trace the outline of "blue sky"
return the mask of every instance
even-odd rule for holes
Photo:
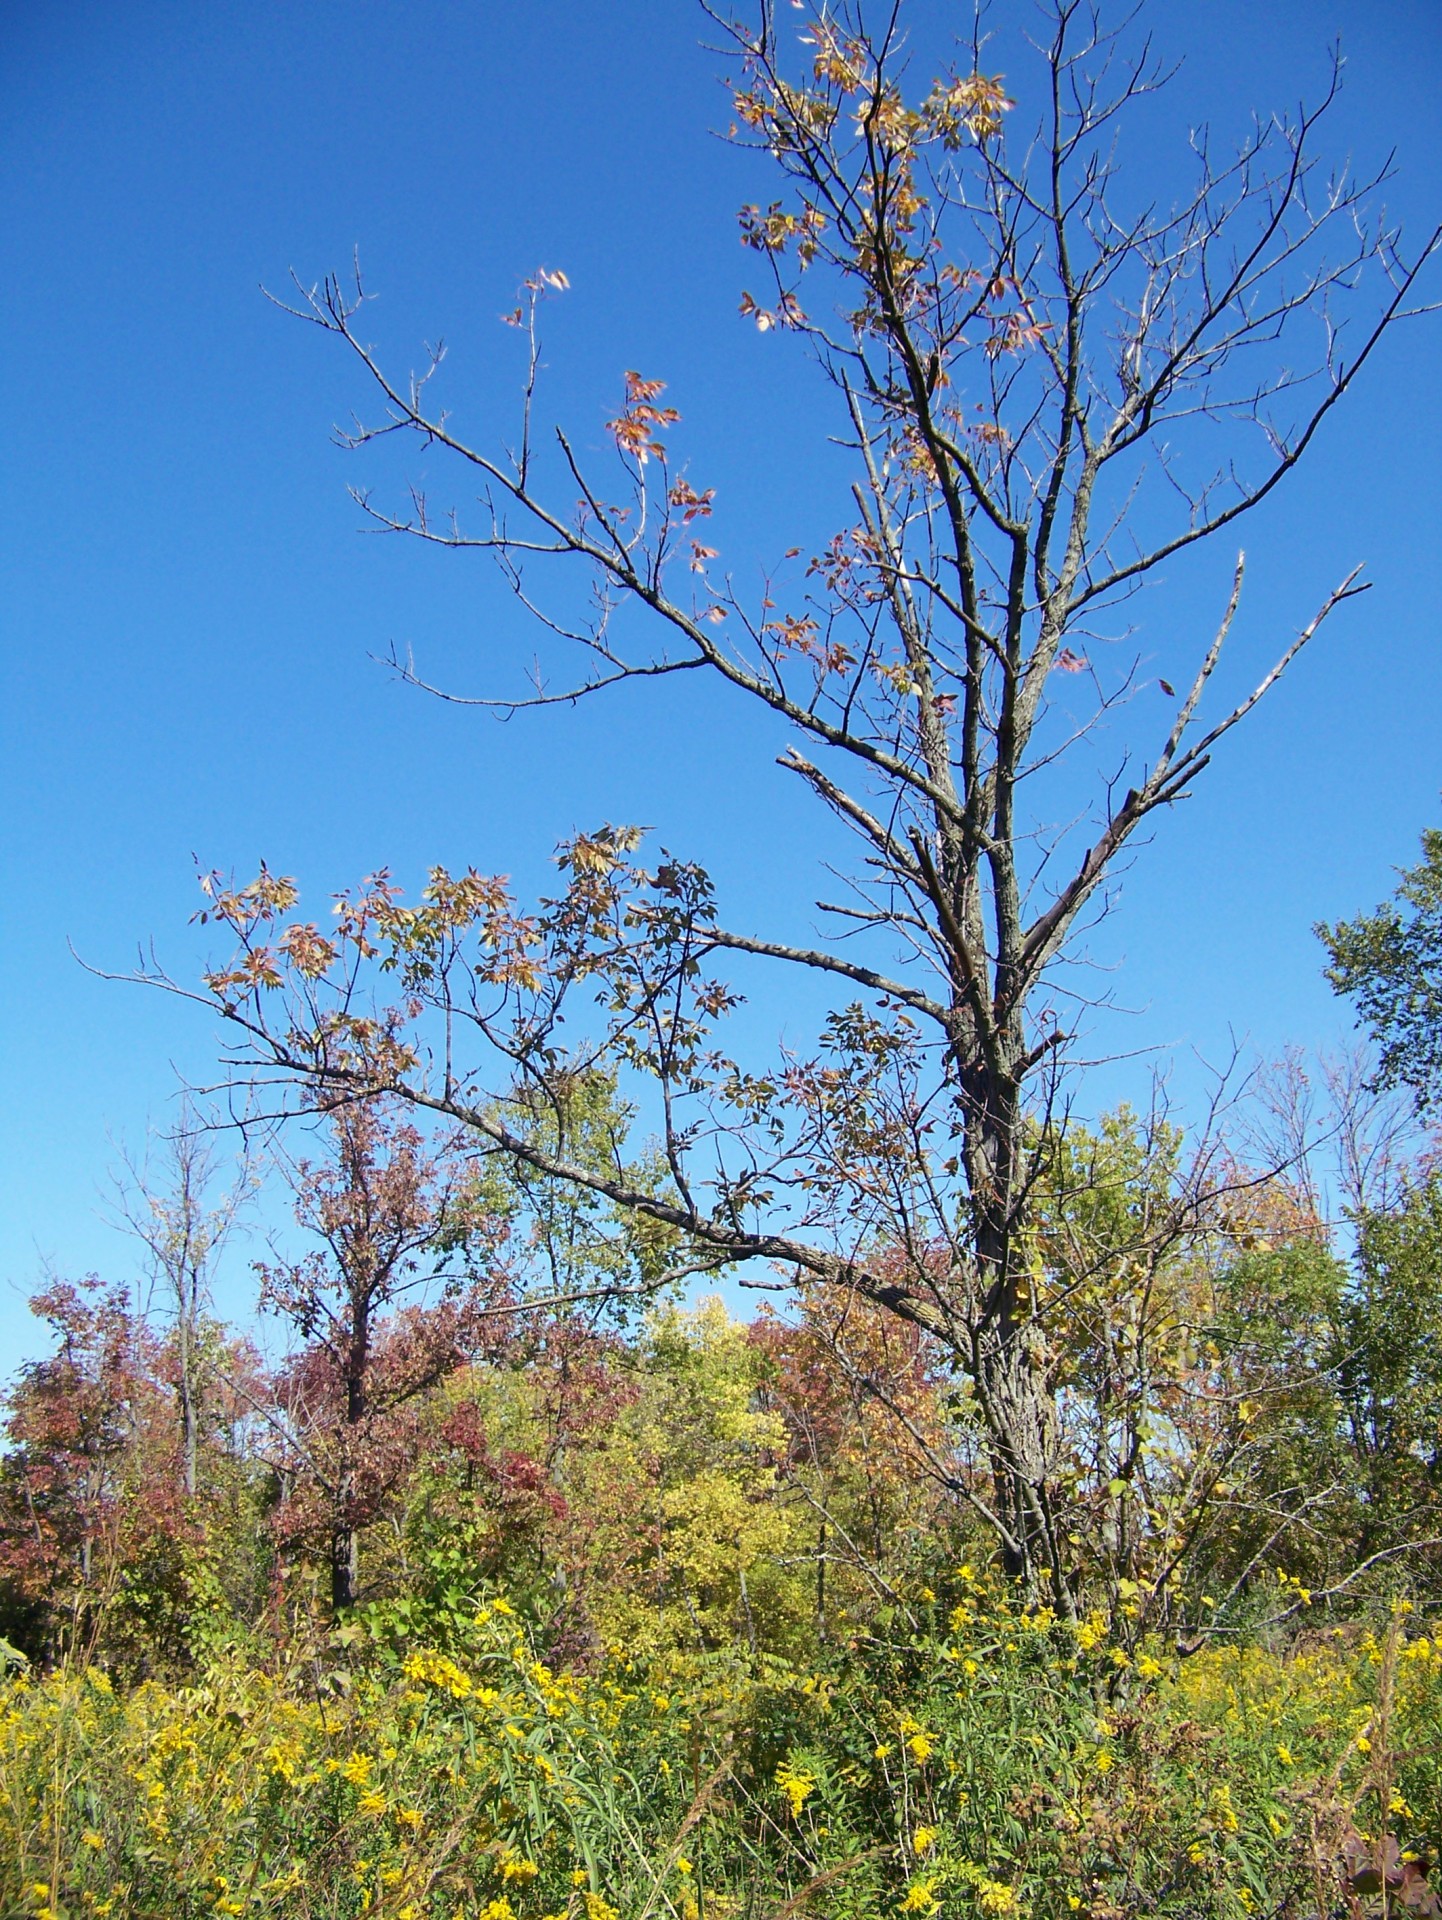
[[[767,186],[711,132],[727,119],[717,66],[687,0],[410,5],[41,1],[0,9],[3,463],[0,469],[4,919],[0,981],[5,1097],[0,1113],[0,1374],[33,1346],[23,1302],[43,1269],[129,1275],[135,1255],[100,1216],[107,1169],[169,1113],[177,1073],[203,1081],[217,1056],[213,1023],[180,1005],[88,977],[67,949],[115,969],[151,940],[177,975],[199,970],[193,864],[296,872],[313,900],[381,864],[413,882],[434,858],[541,881],[558,837],[604,819],[640,819],[715,871],[734,924],[777,927],[814,886],[814,829],[771,760],[781,742],[753,717],[654,690],[500,726],[401,689],[368,657],[398,643],[453,683],[481,687],[485,659],[526,650],[525,619],[476,565],[363,535],[345,485],[366,476],[328,443],[328,427],[362,397],[351,368],[258,292],[362,257],[377,299],[367,329],[397,365],[442,333],[450,346],[448,397],[477,438],[503,428],[519,363],[498,317],[536,264],[564,268],[573,287],[548,326],[551,413],[598,439],[626,366],[669,380],[698,470],[722,489],[738,571],[833,482],[825,450],[813,451],[814,392],[789,344],[740,324],[735,207]],[[1108,1043],[1217,1058],[1235,1033],[1261,1049],[1338,1039],[1349,1024],[1321,981],[1311,923],[1373,905],[1440,806],[1436,553],[1442,510],[1442,335],[1429,321],[1394,337],[1295,483],[1249,530],[1250,593],[1236,639],[1241,672],[1260,662],[1357,560],[1374,580],[1138,857],[1107,937],[1118,998],[1141,1011]],[[1350,60],[1330,149],[1375,164],[1397,149],[1389,203],[1416,236],[1442,213],[1442,17],[1428,0],[1163,0],[1152,11],[1160,44],[1186,59],[1173,99],[1173,136],[1205,114],[1224,131],[1248,112],[1314,91],[1336,35]],[[245,1254],[233,1258],[223,1301],[244,1305]]]

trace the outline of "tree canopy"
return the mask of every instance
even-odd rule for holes
[[[1442,831],[1429,828],[1422,835],[1423,860],[1403,872],[1392,898],[1367,916],[1316,928],[1331,958],[1327,976],[1337,992],[1354,1000],[1358,1019],[1378,1048],[1379,1077],[1384,1085],[1406,1088],[1425,1112],[1433,1107],[1442,1088]]]

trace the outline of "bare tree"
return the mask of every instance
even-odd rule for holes
[[[1123,156],[1130,115],[1166,78],[1131,15],[1114,31],[1087,0],[1046,0],[1046,30],[1007,91],[988,71],[981,24],[935,80],[908,51],[900,6],[822,5],[801,15],[767,1],[747,20],[707,10],[737,68],[734,135],[775,166],[779,198],[741,211],[742,235],[768,285],[741,310],[809,351],[832,393],[855,473],[846,521],[819,553],[780,556],[752,601],[719,562],[715,495],[670,450],[680,418],[655,380],[628,373],[609,471],[584,465],[570,436],[542,434],[538,313],[566,276],[537,273],[511,318],[529,349],[519,436],[509,453],[477,447],[431,397],[441,351],[418,377],[393,379],[361,333],[362,281],[302,287],[292,309],[358,358],[382,409],[340,436],[355,449],[398,434],[450,456],[482,498],[475,525],[413,493],[403,510],[357,495],[381,528],[496,558],[522,601],[581,656],[575,676],[476,701],[508,715],[644,679],[691,674],[769,711],[790,737],[779,761],[860,844],[843,899],[817,903],[826,931],[813,947],[723,926],[705,873],[669,856],[643,869],[633,829],[607,828],[563,847],[564,892],[527,915],[498,881],[436,872],[421,903],[403,908],[384,877],[353,896],[331,934],[289,919],[295,888],[267,871],[248,888],[209,882],[214,915],[238,933],[238,955],[207,978],[237,1037],[237,1073],[395,1095],[464,1123],[498,1149],[681,1231],[712,1262],[760,1261],[862,1294],[940,1340],[975,1396],[990,1472],[964,1489],[1018,1578],[1071,1604],[1048,1284],[1028,1232],[1028,1200],[1064,1116],[1059,1090],[1081,995],[1063,968],[1137,829],[1180,797],[1335,610],[1363,588],[1348,568],[1243,694],[1215,706],[1216,674],[1243,589],[1239,552],[1211,639],[1183,634],[1158,651],[1184,691],[1108,663],[1107,624],[1172,557],[1223,539],[1286,480],[1395,322],[1418,309],[1417,279],[1439,236],[1409,254],[1371,204],[1377,182],[1323,170],[1314,145],[1337,88],[1294,118],[1257,118],[1231,150],[1192,134],[1189,183],[1171,206],[1149,200],[1141,155]],[[663,1196],[548,1151],[505,1117],[507,1092],[532,1100],[555,1071],[614,1063],[652,1077],[673,1190]],[[713,968],[730,955],[802,970],[840,990],[816,1055],[752,1073],[720,1054],[711,1029],[735,999]],[[1065,833],[1048,831],[1047,776],[1145,683],[1170,714]],[[546,565],[588,577],[586,610],[566,586],[548,613],[535,579]],[[391,1015],[373,997],[376,954],[412,997]]]
[[[184,1492],[191,1499],[196,1493],[205,1382],[203,1326],[215,1265],[255,1188],[255,1173],[247,1150],[224,1189],[216,1192],[219,1175],[214,1132],[187,1103],[176,1128],[162,1138],[162,1165],[154,1172],[148,1159],[138,1164],[126,1158],[126,1174],[115,1182],[120,1223],[147,1248],[152,1280],[161,1292],[174,1343]]]
[[[1409,1186],[1425,1163],[1426,1137],[1411,1103],[1394,1089],[1378,1086],[1376,1055],[1363,1043],[1310,1056],[1301,1047],[1289,1047],[1275,1060],[1263,1062],[1253,1078],[1247,1123],[1238,1129],[1238,1144],[1253,1168],[1284,1174],[1303,1194],[1312,1212],[1333,1229],[1370,1213],[1390,1212],[1403,1203]]]

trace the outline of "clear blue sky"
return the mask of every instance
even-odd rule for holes
[[[451,344],[450,396],[477,437],[502,425],[517,343],[495,321],[537,263],[564,268],[574,285],[548,330],[553,412],[596,438],[626,366],[670,380],[698,470],[721,487],[738,572],[827,484],[806,437],[812,396],[793,350],[739,323],[735,206],[765,187],[711,132],[727,111],[688,0],[499,0],[430,4],[37,0],[0,9],[1,293],[0,629],[3,633],[3,1100],[0,1125],[0,1375],[34,1345],[23,1302],[42,1269],[128,1275],[135,1258],[97,1212],[108,1166],[168,1112],[177,1070],[202,1081],[216,1058],[214,1025],[175,1003],[90,979],[68,953],[121,968],[151,939],[178,975],[198,970],[193,864],[297,872],[313,899],[383,863],[411,882],[437,858],[538,881],[560,835],[604,819],[643,819],[716,872],[735,924],[780,928],[811,885],[817,844],[756,720],[645,693],[501,727],[399,689],[367,656],[409,644],[439,676],[479,686],[483,650],[525,647],[524,619],[477,566],[361,535],[345,483],[365,476],[328,443],[328,426],[361,396],[352,370],[257,291],[344,263],[358,244],[378,299],[367,329],[399,364],[440,333]],[[1232,1030],[1264,1049],[1337,1038],[1348,1024],[1321,981],[1311,922],[1373,905],[1440,810],[1437,536],[1442,526],[1442,328],[1428,322],[1394,338],[1298,480],[1249,532],[1252,580],[1237,643],[1244,666],[1259,662],[1356,560],[1375,580],[1140,855],[1110,933],[1119,997],[1143,1010],[1115,1042],[1223,1053]],[[1186,60],[1175,113],[1234,127],[1244,113],[1316,89],[1333,36],[1349,54],[1349,85],[1330,138],[1366,163],[1398,150],[1391,204],[1419,236],[1442,211],[1442,17],[1433,0],[1158,0],[1158,38]],[[244,1258],[233,1264],[227,1305],[244,1299]]]

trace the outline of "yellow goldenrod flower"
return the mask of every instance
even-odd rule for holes
[[[789,1803],[793,1817],[799,1817],[806,1800],[816,1787],[815,1777],[804,1769],[794,1767],[790,1761],[784,1761],[776,1770],[774,1779]]]
[[[1015,1889],[1006,1883],[982,1876],[976,1883],[976,1895],[978,1904],[984,1913],[995,1916],[1014,1915],[1019,1907]]]
[[[912,1846],[915,1853],[921,1855],[927,1853],[934,1845],[939,1833],[939,1828],[925,1826],[920,1826],[915,1829],[912,1839]]]
[[[1098,1611],[1094,1610],[1085,1621],[1079,1623],[1075,1629],[1077,1643],[1082,1652],[1090,1652],[1105,1638],[1106,1626],[1104,1616]]]

